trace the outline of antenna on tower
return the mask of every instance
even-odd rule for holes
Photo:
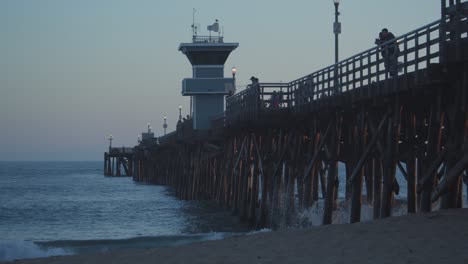
[[[199,26],[195,24],[195,16],[196,10],[197,9],[193,8],[193,22],[191,28],[192,26],[192,34],[195,39],[195,36],[197,36],[198,27]]]

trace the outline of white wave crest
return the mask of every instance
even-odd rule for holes
[[[209,241],[216,240],[222,240],[228,236],[230,236],[229,234],[220,232],[211,232],[205,235],[206,236],[205,239]]]
[[[267,228],[263,228],[258,230],[248,232],[246,235],[252,235],[262,233],[266,233],[271,232],[274,230]]]
[[[0,240],[0,261],[10,261],[18,259],[35,258],[54,256],[63,255],[70,255],[74,253],[58,248],[42,248],[31,241],[10,241]]]

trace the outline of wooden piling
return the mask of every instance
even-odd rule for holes
[[[357,175],[354,179],[352,183],[351,213],[350,218],[351,223],[359,222],[361,213],[362,186],[364,174],[364,169],[363,171],[362,165]],[[363,110],[357,116],[357,122],[356,122],[353,130],[354,138],[355,138],[353,147],[355,152],[353,164],[358,165],[359,160],[358,157],[360,157],[363,151],[363,147],[367,144],[367,134],[365,122],[365,114]]]
[[[337,191],[338,171],[338,158],[340,151],[342,116],[336,113],[334,117],[336,121],[332,127],[330,140],[328,144],[330,146],[329,149],[328,166],[327,187],[325,200],[323,222],[324,226],[332,223],[332,213],[336,203],[335,197],[335,192]]]
[[[407,213],[415,213],[417,207],[416,176],[416,167],[417,161],[415,149],[413,146],[415,142],[416,132],[416,115],[410,112],[407,116],[407,122],[408,132],[406,135],[406,142],[410,145],[406,160],[407,174]]]

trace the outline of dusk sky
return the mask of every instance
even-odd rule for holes
[[[143,0],[139,1],[107,0],[0,0],[0,160],[102,160],[108,144],[106,138],[111,132],[115,138],[113,146],[134,146],[137,142],[137,135],[145,130],[148,122],[152,125],[156,135],[161,136],[163,116],[168,118],[168,132],[174,130],[178,115],[178,105],[182,105],[184,117],[188,112],[190,98],[181,96],[181,83],[183,78],[191,78],[191,67],[186,57],[177,50],[180,42],[191,42],[192,9],[196,9],[196,22],[201,25],[200,35],[207,35],[206,26],[218,19],[224,31],[225,42],[239,42],[239,46],[226,62],[225,76],[230,76],[230,69],[234,66],[238,69],[237,84],[245,85],[252,74],[265,82],[288,82],[332,64],[334,59],[334,39],[332,28],[334,9],[333,0],[293,0],[289,1],[255,0],[220,1],[208,0],[186,1]],[[375,39],[382,28],[386,27],[397,36],[423,26],[440,18],[440,0],[342,0],[340,5],[342,28],[340,39],[340,58],[345,58],[372,47]]]

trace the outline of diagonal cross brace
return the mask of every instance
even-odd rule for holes
[[[382,132],[383,126],[390,115],[388,112],[383,119],[380,122],[376,132],[373,136],[370,142],[366,147],[361,157],[347,182],[348,184],[352,184],[352,183],[357,176],[362,167],[367,159],[369,155],[376,145],[378,141],[380,133]]]
[[[314,153],[314,155],[308,165],[304,174],[303,180],[304,179],[305,181],[309,175],[313,165],[316,161],[318,157],[318,155],[323,147],[329,134],[329,132],[331,128],[334,124],[334,121],[331,121],[328,126],[323,137],[321,139],[319,143],[318,147]]]

